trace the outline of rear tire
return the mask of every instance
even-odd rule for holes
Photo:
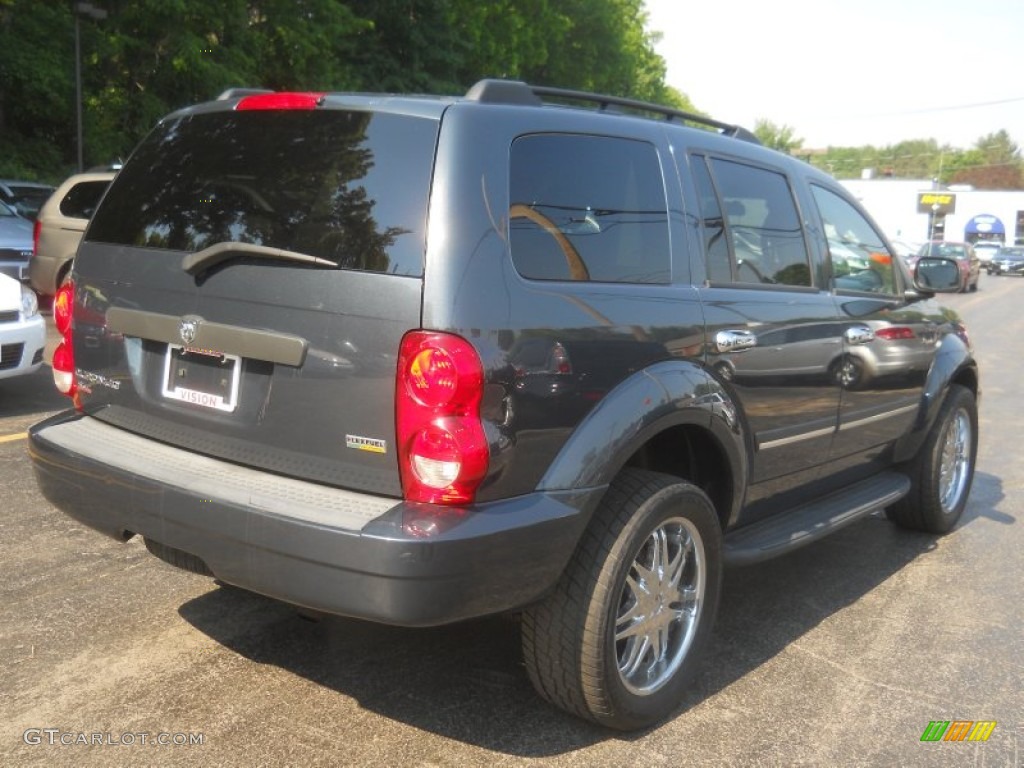
[[[712,503],[700,489],[673,476],[627,468],[612,483],[555,590],[543,601],[523,613],[522,639],[525,664],[532,683],[543,698],[563,710],[613,729],[628,730],[646,727],[668,716],[678,705],[707,643],[719,602],[722,564],[722,533]]]
[[[918,454],[905,468],[911,480],[911,489],[907,496],[885,511],[889,519],[904,528],[932,533],[946,533],[956,525],[966,505],[973,479],[977,448],[978,421],[976,401],[972,392],[963,386],[953,384],[950,388],[940,409],[938,416]]]

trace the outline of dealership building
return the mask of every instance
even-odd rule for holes
[[[1024,190],[976,190],[967,186],[936,187],[931,180],[875,179],[839,180],[864,206],[890,239],[919,244],[930,239],[971,242],[992,240],[1005,244],[1024,244]]]

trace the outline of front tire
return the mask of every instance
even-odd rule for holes
[[[540,695],[556,706],[578,716],[621,731],[642,728],[663,719],[677,707],[707,643],[719,602],[722,565],[722,532],[712,503],[700,489],[673,476],[626,468],[611,485],[553,594],[523,613],[522,636],[524,658],[529,676]]]
[[[887,510],[887,517],[898,525],[909,529],[941,534],[950,531],[959,520],[965,507],[973,480],[977,449],[978,421],[976,400],[973,393],[965,387],[953,384],[950,388],[934,424],[918,454],[906,467],[911,483],[911,490],[906,496]]]

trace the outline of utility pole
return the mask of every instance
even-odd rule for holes
[[[81,173],[84,169],[83,154],[83,107],[81,63],[80,20],[83,16],[97,21],[105,19],[108,11],[94,7],[90,2],[75,2],[73,6],[75,55],[76,123],[77,170]]]

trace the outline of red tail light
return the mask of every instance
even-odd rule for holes
[[[915,334],[912,328],[900,326],[894,326],[878,329],[875,333],[875,337],[887,340],[909,340],[915,338]]]
[[[552,372],[560,374],[572,374],[572,365],[568,354],[562,343],[556,343],[553,348],[551,358],[551,364]]]
[[[242,98],[235,107],[235,111],[252,110],[311,110],[317,107],[323,101],[324,93],[296,92],[278,92],[272,93],[252,95]]]
[[[38,248],[41,229],[41,223],[39,219],[35,219],[33,227],[33,256],[38,255]]]
[[[471,503],[488,467],[489,451],[479,413],[483,389],[483,367],[475,350],[465,339],[449,334],[416,331],[406,334],[401,344],[396,385],[396,419],[398,454],[404,497],[410,501],[443,504]]]
[[[55,326],[61,338],[54,352],[52,363],[52,370],[55,386],[61,393],[71,397],[76,408],[80,406],[75,378],[75,367],[72,340],[72,321],[74,298],[74,284],[69,280],[59,288],[53,299],[53,314]]]

